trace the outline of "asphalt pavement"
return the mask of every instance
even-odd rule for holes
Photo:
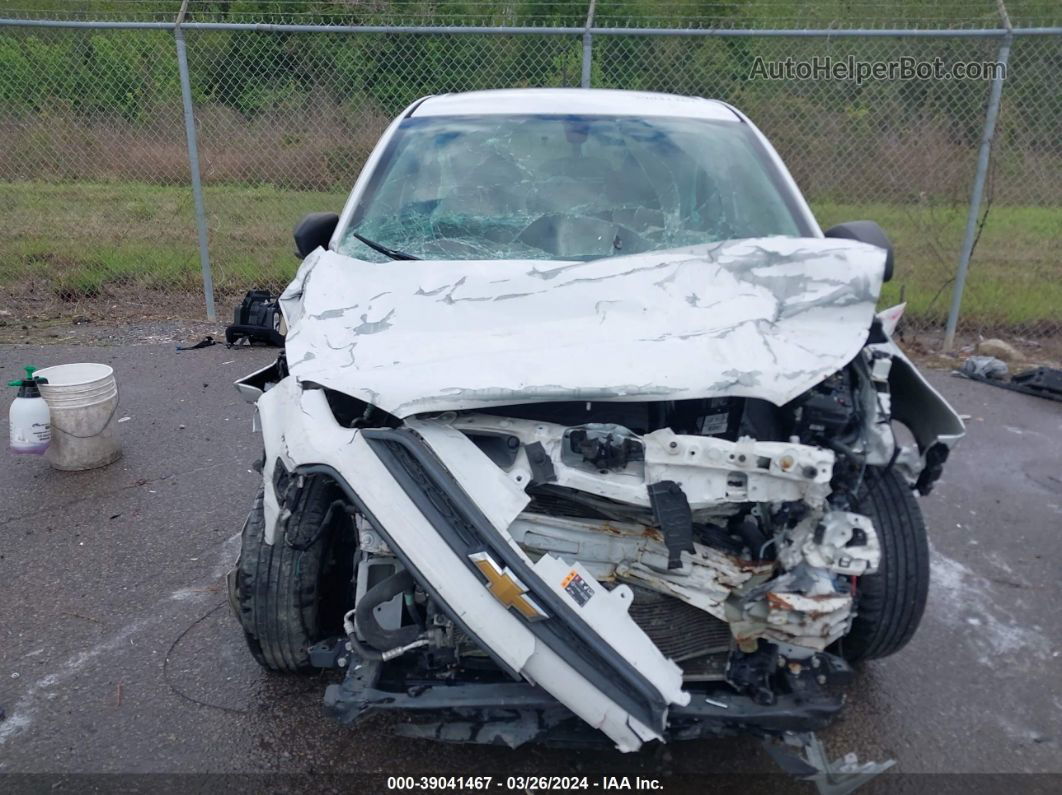
[[[117,787],[126,778],[84,778],[85,774],[149,774],[143,781],[176,781],[185,790],[193,779],[150,778],[159,774],[241,774],[227,779],[195,778],[198,789],[238,789],[237,782],[254,782],[253,788],[386,790],[388,776],[586,774],[602,790],[603,776],[657,778],[667,791],[709,791],[724,780],[740,791],[796,787],[778,778],[753,778],[777,769],[757,741],[741,738],[649,748],[635,754],[542,748],[451,746],[393,736],[388,721],[377,717],[355,728],[339,725],[321,712],[321,696],[333,673],[299,677],[270,675],[256,667],[229,612],[222,579],[238,551],[238,533],[259,479],[250,467],[261,446],[252,428],[252,410],[232,389],[232,380],[269,362],[275,353],[268,349],[227,349],[221,346],[177,354],[172,343],[121,347],[0,346],[0,374],[13,379],[21,366],[99,360],[115,367],[122,394],[118,415],[125,454],[115,465],[83,473],[54,472],[41,457],[7,456],[0,468],[0,785],[51,791]],[[968,420],[968,436],[949,462],[938,490],[922,501],[930,526],[933,583],[925,619],[912,644],[894,657],[866,665],[849,691],[842,719],[821,734],[832,756],[856,751],[862,760],[894,758],[898,764],[867,791],[1056,790],[1062,786],[1062,405],[956,378],[938,370],[929,378]],[[1006,780],[973,774],[1049,773]]]

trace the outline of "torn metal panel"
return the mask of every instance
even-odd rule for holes
[[[718,550],[695,541],[694,552],[682,554],[682,569],[668,569],[668,552],[658,530],[641,524],[521,514],[509,527],[512,537],[532,555],[555,553],[578,561],[599,580],[629,583],[678,599],[730,624],[735,638],[740,641],[760,638],[822,650],[844,633],[851,618],[853,602],[850,591],[837,592],[830,574],[866,574],[875,571],[880,558],[880,544],[868,518],[854,513],[828,512],[821,523],[830,530],[819,537],[814,531],[817,521],[805,522],[794,535],[796,540],[785,547],[780,571],[773,561],[753,562],[731,557]],[[862,534],[863,543],[848,548],[856,529]]]
[[[601,579],[633,583],[681,600],[733,625],[735,637],[744,642],[759,637],[821,650],[842,635],[851,621],[853,600],[847,589],[837,592],[830,575],[858,576],[876,571],[881,546],[870,520],[863,515],[825,509],[835,457],[831,451],[794,442],[759,442],[747,437],[734,442],[716,438],[676,434],[666,428],[640,437],[613,429],[609,433],[641,447],[639,454],[608,470],[587,461],[574,461],[564,450],[569,429],[551,423],[470,414],[461,416],[443,415],[439,420],[463,431],[507,433],[523,442],[508,472],[511,481],[529,483],[526,447],[536,445],[536,452],[548,457],[555,485],[623,502],[640,521],[598,521],[524,513],[509,526],[509,533],[522,548],[533,554],[559,554],[581,563]],[[710,516],[741,503],[782,503],[796,500],[813,509],[808,516],[782,535],[778,556],[783,571],[801,570],[800,578],[784,574],[771,581],[776,565],[732,558],[720,550],[695,541],[676,558],[668,546],[665,530],[649,513],[651,487],[662,482],[682,483],[681,490],[689,505]],[[733,596],[742,606],[738,609],[729,601]]]
[[[730,628],[741,646],[762,639],[804,649],[823,650],[847,632],[852,618],[853,599],[849,589],[839,591],[831,573],[799,562],[795,568],[789,569],[764,583],[744,590],[739,596]]]
[[[667,428],[637,438],[644,447],[643,457],[605,471],[587,462],[577,462],[565,453],[563,442],[568,429],[558,424],[476,414],[440,416],[440,421],[467,432],[494,432],[515,436],[522,444],[507,472],[510,479],[522,487],[531,481],[533,468],[527,452],[532,446],[552,474],[549,483],[648,509],[650,504],[648,485],[663,481],[679,481],[693,511],[750,502],[804,500],[819,507],[828,493],[835,453],[820,447],[787,442],[763,442],[744,437],[736,442],[712,437],[676,434]]]
[[[869,517],[860,514],[838,511],[828,511],[820,518],[804,521],[788,533],[778,556],[780,561],[789,569],[796,568],[801,562],[805,562],[812,567],[847,576],[859,576],[876,573],[881,553],[879,540]]]
[[[677,570],[668,568],[668,551],[658,530],[642,524],[571,519],[524,513],[510,525],[509,532],[523,548],[537,555],[552,551],[578,561],[601,580],[630,582],[670,595],[695,606],[722,620],[727,618],[724,603],[733,591],[758,576],[761,580],[773,570],[773,563],[755,564],[730,558],[722,552],[699,543],[694,543],[694,552],[682,554],[683,567]]]
[[[460,431],[438,422],[412,420],[406,424],[429,444],[432,449],[445,463],[452,474],[496,528],[503,531],[527,505],[530,499],[523,489],[526,483],[510,478],[496,466]]]
[[[907,305],[901,304],[881,311],[876,316],[883,329],[884,340],[867,345],[864,354],[872,363],[880,362],[876,378],[883,378],[889,389],[881,397],[886,401],[883,411],[890,418],[906,426],[913,434],[917,447],[902,447],[897,454],[895,465],[912,484],[919,484],[924,494],[940,474],[940,469],[949,452],[965,434],[965,426],[960,416],[925,378],[891,337]],[[936,468],[927,474],[932,478],[926,477],[926,468]]]
[[[496,655],[507,666],[543,688],[588,723],[606,733],[621,750],[635,750],[648,739],[659,739],[667,718],[657,727],[649,726],[617,703],[617,694],[592,683],[582,669],[557,653],[534,627],[498,598],[425,516],[424,510],[362,431],[343,428],[335,422],[322,389],[302,390],[291,376],[263,395],[258,404],[266,424],[266,457],[293,471],[305,464],[329,467],[356,491],[364,511],[371,515],[389,545],[423,582],[427,582],[483,647]],[[658,694],[663,703],[686,703],[680,671],[662,655],[614,599],[585,568],[580,573],[590,593],[582,592],[583,604],[572,610],[573,620],[585,622],[592,632],[622,639],[624,665],[630,665]],[[483,480],[487,467],[496,468],[470,441],[452,429],[425,422],[418,424],[418,436],[438,442],[438,448],[428,447],[453,478],[462,494],[483,500],[496,522],[507,524],[526,499],[508,490],[495,479]],[[557,594],[572,598],[551,567],[572,568],[558,559],[540,558],[533,574]],[[497,528],[519,557],[529,561],[502,526]],[[274,540],[278,515],[275,510],[267,519]],[[548,606],[541,591],[535,591],[534,600]]]
[[[805,500],[811,505],[820,506],[829,492],[834,460],[832,451],[806,445],[780,442],[761,442],[745,436],[735,442],[704,436],[677,435],[668,428],[644,436],[647,481],[671,480],[680,481],[694,509],[725,502],[755,502]]]
[[[860,763],[856,754],[852,752],[831,762],[822,744],[814,732],[795,734],[786,734],[783,739],[785,744],[802,750],[802,755],[786,749],[784,745],[775,741],[765,741],[764,746],[772,758],[785,772],[813,783],[820,795],[847,795],[895,765],[895,760],[890,759],[883,762],[868,762]]]
[[[426,412],[559,400],[661,400],[721,396],[752,396],[783,404],[849,362],[863,346],[881,285],[884,250],[846,240],[775,237],[736,241],[587,261],[545,263],[532,260],[366,262],[321,249],[308,256],[280,300],[288,322],[287,352],[292,374],[347,393],[400,417]]]
[[[498,654],[512,670],[520,670],[534,652],[534,638],[509,624],[503,618],[506,611],[465,567],[453,565],[452,555],[441,538],[424,528],[421,514],[371,451],[358,431],[342,428],[333,420],[322,390],[301,390],[291,377],[263,395],[258,404],[264,420],[267,463],[280,458],[292,470],[303,464],[324,464],[343,474],[368,494],[372,494],[374,514],[391,537],[421,533],[415,546],[417,570],[432,582],[439,593],[448,603],[452,597],[464,606],[461,615],[474,635],[489,630],[505,633],[498,641]],[[271,541],[275,542],[276,516],[271,517],[267,499],[266,532]]]

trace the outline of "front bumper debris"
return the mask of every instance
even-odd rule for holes
[[[730,441],[659,431],[631,440],[617,436],[625,454],[598,468],[571,457],[571,433],[552,424],[475,415],[414,419],[397,428],[350,429],[335,421],[323,389],[302,386],[289,376],[258,400],[266,448],[263,477],[272,484],[277,465],[293,476],[327,474],[453,625],[513,677],[533,683],[538,706],[518,709],[520,728],[505,729],[515,739],[563,724],[571,713],[609,737],[620,750],[635,750],[647,741],[730,733],[740,728],[763,733],[812,730],[825,724],[840,707],[840,700],[825,693],[824,649],[847,631],[852,601],[845,576],[874,571],[878,553],[869,519],[832,510],[827,503],[833,460],[831,451],[791,442]],[[729,624],[742,658],[726,675],[737,691],[684,689],[683,668],[665,656],[628,613],[633,600],[632,586],[648,587],[692,605]],[[781,576],[774,562],[750,560],[692,540],[689,523],[712,520],[742,503],[803,506],[789,516],[777,559],[788,561]],[[494,697],[511,693],[535,701],[527,691],[460,690],[426,683],[416,694],[379,688],[357,667],[329,697],[334,710],[350,718],[376,708],[474,709],[460,700],[482,700],[488,716],[499,707]],[[553,486],[635,512],[602,532],[593,522],[569,521],[529,511],[528,484],[544,479]],[[470,439],[475,432],[517,437],[516,454],[500,465]],[[272,542],[284,515],[275,492],[265,489],[266,537]],[[792,680],[785,690],[767,699],[759,679],[776,671]],[[651,496],[652,484],[671,484],[664,490],[681,501],[663,506]],[[638,511],[657,521],[660,531],[637,521]],[[843,551],[858,534],[864,539],[851,554]]]
[[[325,694],[326,711],[345,724],[355,724],[373,714],[399,711],[413,714],[414,722],[405,725],[402,732],[459,742],[504,744],[514,748],[529,742],[548,742],[564,737],[578,737],[582,745],[601,738],[572,716],[572,712],[543,689],[525,682],[426,684],[393,691],[380,684],[381,663],[360,660],[343,649],[324,643],[318,653],[322,664],[348,670],[342,683],[329,685]],[[687,705],[672,706],[661,738],[666,741],[753,734],[765,737],[794,732],[810,732],[826,727],[843,707],[843,698],[816,684],[779,697],[771,704],[763,704],[723,687],[695,691]],[[831,686],[847,680],[851,670],[836,657],[836,677],[826,682]]]
[[[847,795],[893,766],[896,760],[859,763],[856,753],[850,753],[831,762],[820,740],[812,732],[801,732],[784,735],[783,744],[802,750],[799,755],[787,749],[776,740],[765,741],[765,749],[783,771],[814,784],[820,795]]]

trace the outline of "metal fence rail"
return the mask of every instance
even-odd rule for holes
[[[430,93],[513,86],[574,86],[634,89],[718,97],[740,107],[771,137],[825,226],[844,220],[874,218],[886,228],[897,247],[897,272],[882,301],[907,300],[910,329],[937,335],[949,346],[955,333],[1000,333],[1028,337],[1062,336],[1062,181],[1062,92],[1062,27],[1008,27],[1006,17],[956,29],[775,29],[731,27],[617,27],[614,4],[593,1],[564,25],[459,25],[318,24],[185,18],[186,2],[172,19],[0,19],[0,204],[9,228],[0,243],[0,297],[24,315],[86,313],[140,306],[144,312],[195,315],[232,305],[235,295],[251,287],[281,287],[294,272],[289,229],[308,210],[338,209],[387,120],[415,98]],[[882,63],[1006,64],[992,79],[922,77],[898,80],[766,79],[764,65],[828,58],[836,62]]]

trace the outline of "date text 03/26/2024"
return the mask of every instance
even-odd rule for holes
[[[489,791],[494,790],[524,792],[529,791],[663,791],[663,784],[659,778],[636,776],[517,776],[504,777],[482,776],[391,776],[387,778],[386,787],[388,791],[433,791],[438,792],[476,790]]]

